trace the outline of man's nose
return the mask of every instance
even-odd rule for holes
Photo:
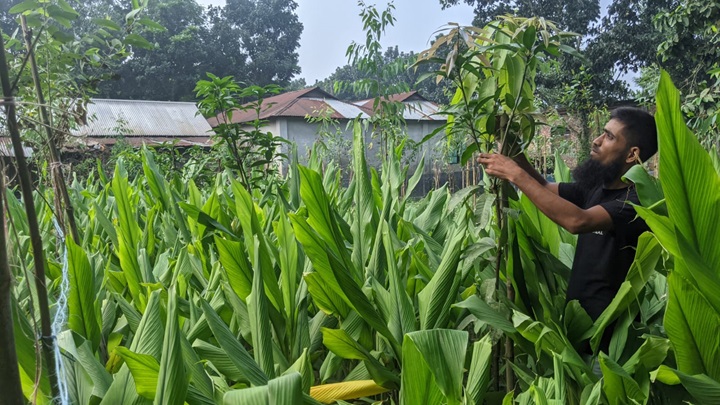
[[[604,134],[601,134],[592,141],[592,144],[595,146],[599,147],[602,143],[602,141]]]

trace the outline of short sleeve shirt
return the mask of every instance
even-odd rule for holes
[[[625,278],[635,256],[635,250],[639,236],[648,229],[646,223],[636,215],[635,208],[629,203],[640,204],[634,186],[613,190],[599,186],[585,192],[574,183],[559,183],[559,195],[584,210],[600,204],[610,214],[613,224],[613,230],[588,232],[579,235],[567,293],[567,301],[577,299],[592,319],[596,320],[611,302]]]

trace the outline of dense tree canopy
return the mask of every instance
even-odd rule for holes
[[[194,100],[193,90],[197,81],[206,78],[206,71],[221,76],[233,75],[239,82],[261,85],[272,84],[286,85],[299,71],[297,49],[299,45],[299,38],[303,28],[295,13],[297,2],[289,0],[229,0],[225,7],[211,7],[206,10],[194,0],[159,0],[149,11],[149,17],[163,26],[164,30],[156,29],[145,35],[155,46],[152,50],[134,49],[134,56],[118,70],[116,80],[106,83],[102,88],[100,96],[116,98],[168,100]],[[95,3],[104,3],[105,7],[88,7],[88,14],[108,11],[114,0],[91,0]]]
[[[512,14],[523,16],[539,16],[556,22],[560,28],[583,35],[589,33],[591,23],[599,17],[600,12],[599,0],[575,0],[571,1],[561,0],[500,0],[496,1],[482,0],[439,0],[443,8],[458,4],[462,1],[475,8],[475,14],[474,25],[479,26],[485,25],[499,15]]]

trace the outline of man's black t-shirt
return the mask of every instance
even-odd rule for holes
[[[629,202],[640,204],[634,186],[615,190],[606,189],[601,186],[585,191],[573,183],[559,183],[559,196],[584,209],[600,205],[611,215],[614,229],[607,231],[596,231],[579,235],[570,279],[567,291],[567,301],[577,300],[592,319],[596,320],[612,301],[624,279],[634,259],[638,238],[644,232],[648,230],[646,223],[636,215],[634,208]]]

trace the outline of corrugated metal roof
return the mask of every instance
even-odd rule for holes
[[[338,100],[332,99],[322,100],[331,108],[337,112],[345,118],[353,119],[359,116],[362,118],[369,118],[369,115],[367,113],[357,106],[349,103]]]
[[[442,115],[436,115],[439,110],[439,106],[431,101],[424,100],[424,101],[405,102],[406,107],[403,114],[406,120],[434,120],[445,121],[446,117]]]
[[[318,116],[320,112],[329,112],[330,118],[339,119],[369,118],[372,114],[372,107],[374,99],[352,102],[341,101],[319,88],[315,87],[286,93],[264,99],[259,119],[268,119],[274,117],[295,117]],[[439,109],[435,103],[429,101],[415,91],[388,96],[389,100],[403,102],[407,107],[404,113],[404,118],[410,120],[446,120],[441,116],[433,116]],[[257,118],[257,114],[253,109],[245,111],[235,110],[232,116],[232,123],[250,122]],[[207,119],[211,126],[216,126],[219,120],[223,118],[222,114],[215,117]]]
[[[72,131],[72,135],[87,139],[87,143],[114,143],[114,138],[123,137],[132,144],[153,143],[168,143],[176,139],[183,143],[209,145],[212,129],[208,123],[201,115],[197,115],[198,110],[195,104],[190,102],[175,102],[128,100],[94,99],[88,105],[88,124]]]
[[[15,157],[15,155],[11,139],[7,137],[0,137],[0,156]],[[29,147],[23,145],[23,152],[26,157],[31,157],[33,154],[33,150]]]

